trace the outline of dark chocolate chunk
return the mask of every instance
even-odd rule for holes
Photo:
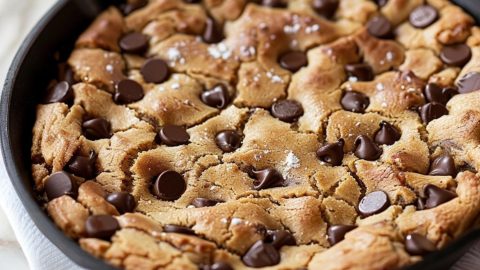
[[[347,72],[347,76],[350,77],[355,78],[359,81],[370,81],[374,79],[374,74],[373,70],[370,65],[369,65],[365,63],[361,63],[357,64],[349,64],[345,65],[345,71]]]
[[[458,94],[458,93],[457,89],[453,87],[449,87],[443,88],[438,85],[434,83],[430,83],[426,85],[424,92],[425,97],[428,102],[436,102],[445,105],[454,95]]]
[[[74,96],[73,90],[68,82],[64,81],[61,81],[54,86],[49,89],[47,94],[44,99],[43,103],[53,103],[60,102],[69,104],[72,103]]]
[[[338,8],[339,4],[339,0],[313,0],[312,6],[315,11],[320,15],[326,18],[332,18],[335,14]]]
[[[335,245],[336,244],[344,239],[345,234],[354,229],[358,227],[354,225],[333,225],[329,227],[327,232],[328,240],[331,246]]]
[[[218,108],[219,109],[223,109],[229,104],[230,100],[230,98],[228,90],[223,84],[218,84],[210,90],[206,91],[204,91],[201,95],[201,100],[206,104],[209,106]]]
[[[217,23],[212,17],[208,17],[206,21],[206,24],[205,29],[203,35],[203,41],[210,44],[217,43],[221,42],[224,38],[222,26]]]
[[[195,198],[192,202],[191,204],[197,208],[208,207],[214,206],[219,203],[221,202],[221,201],[204,198]]]
[[[409,18],[410,22],[414,27],[418,28],[422,28],[422,29],[427,27],[434,23],[437,19],[438,17],[438,11],[433,7],[429,5],[421,5],[414,9],[410,14]]]
[[[448,112],[447,108],[443,105],[439,103],[433,102],[431,102],[424,105],[420,108],[420,116],[422,120],[425,124],[427,124],[431,121],[440,117],[448,114]]]
[[[163,226],[163,231],[169,233],[176,233],[190,235],[195,235],[195,232],[191,229],[187,227],[170,224]]]
[[[389,123],[383,120],[380,124],[380,130],[377,131],[374,138],[375,143],[382,145],[391,145],[393,144],[400,139],[401,135],[400,131],[395,127]]]
[[[101,239],[108,240],[114,235],[116,231],[120,229],[120,226],[117,220],[113,216],[109,215],[94,215],[88,217],[86,221],[85,228],[88,237]]]
[[[297,121],[299,117],[301,117],[304,113],[302,105],[298,102],[294,100],[282,100],[275,102],[272,106],[271,111],[273,116],[281,120],[282,121],[290,123]]]
[[[90,140],[96,140],[100,139],[109,138],[111,135],[111,126],[110,122],[102,118],[95,118],[83,122],[82,126],[85,137],[89,139]]]
[[[455,193],[445,189],[443,189],[431,184],[429,184],[425,186],[424,191],[425,197],[426,195],[425,209],[430,209],[449,201],[455,198],[456,194]]]
[[[367,30],[370,34],[371,35],[375,37],[385,39],[392,38],[393,36],[393,26],[391,22],[385,17],[382,15],[377,15],[368,21],[367,26]]]
[[[342,164],[342,161],[344,156],[344,152],[343,148],[345,143],[343,139],[339,139],[336,143],[328,143],[319,148],[316,153],[317,157],[322,161],[326,162],[334,166],[338,166]]]
[[[480,90],[480,73],[478,72],[472,72],[468,73],[459,80],[457,86],[458,84],[458,89],[461,94],[469,93],[475,91]]]
[[[256,268],[277,265],[280,261],[280,255],[276,248],[272,244],[266,243],[260,240],[253,244],[250,248],[242,258],[242,260],[247,266]]]
[[[375,144],[369,137],[364,135],[361,135],[356,138],[355,143],[355,149],[354,154],[359,158],[371,161],[377,160],[381,155],[383,151],[380,147]]]
[[[383,191],[375,191],[365,195],[361,200],[359,204],[358,209],[362,216],[365,217],[380,213],[386,209],[390,206],[390,203],[387,194]]]
[[[142,54],[148,49],[148,45],[149,37],[141,33],[136,32],[132,32],[127,34],[120,39],[119,44],[119,45],[123,52],[133,54]]]
[[[128,79],[124,79],[117,83],[114,95],[114,99],[115,103],[120,104],[127,104],[135,102],[142,99],[144,95],[143,88],[139,83],[133,80]]]
[[[343,108],[344,109],[348,111],[359,113],[364,113],[366,109],[369,105],[370,104],[369,97],[362,93],[354,91],[346,91],[343,96],[341,100],[341,104]]]
[[[416,233],[411,233],[413,234],[408,234],[405,239],[405,247],[407,252],[411,255],[418,255],[422,256],[437,250],[435,246],[430,240],[425,237],[421,235]]]
[[[133,212],[136,206],[136,202],[134,196],[126,192],[113,192],[115,193],[110,193],[106,198],[106,200],[116,208],[120,214],[123,214],[129,212]]]
[[[444,154],[444,155],[439,156],[434,159],[431,164],[429,173],[430,175],[449,176],[455,177],[457,173],[457,172],[454,159],[448,154]]]
[[[268,168],[258,171],[254,171],[252,172],[256,179],[254,182],[254,189],[257,190],[266,189],[279,186],[284,182],[283,176],[276,170],[272,168]]]
[[[262,0],[262,5],[265,6],[275,8],[283,8],[287,7],[287,3],[283,0]]]
[[[296,241],[292,234],[288,231],[284,230],[278,230],[274,231],[268,231],[267,233],[267,237],[265,241],[265,242],[270,243],[278,250],[279,250],[284,246],[292,246],[296,245]]]
[[[308,60],[304,52],[298,51],[291,51],[284,54],[279,58],[279,62],[280,66],[292,72],[296,72],[297,71],[301,68],[308,65]]]
[[[147,60],[143,65],[140,71],[142,75],[145,82],[150,83],[160,84],[164,82],[168,79],[170,75],[170,71],[168,66],[166,62],[161,59],[156,58],[152,58],[152,59]]]
[[[73,177],[69,174],[63,171],[59,171],[51,175],[45,180],[44,187],[45,192],[49,201],[62,196],[67,195],[75,198],[77,195],[77,187]]]
[[[182,196],[186,189],[186,184],[184,179],[182,175],[174,171],[167,170],[161,173],[156,179],[153,185],[152,191],[154,195],[156,195],[159,199],[167,201],[173,201],[178,199]]]
[[[462,67],[469,62],[472,56],[472,54],[471,50],[469,46],[465,44],[454,44],[456,45],[451,45],[443,47],[440,53],[440,57],[443,62],[448,65],[453,66]]]
[[[242,137],[237,131],[233,130],[225,130],[218,133],[215,138],[216,145],[224,152],[229,153],[234,151],[240,147],[242,142]]]
[[[91,179],[95,177],[95,166],[96,158],[97,158],[96,154],[92,151],[88,157],[76,155],[71,158],[66,167],[66,170],[71,173],[77,176],[87,179]]]
[[[184,2],[191,4],[196,4],[201,2],[201,0],[184,0]]]
[[[170,125],[166,125],[160,129],[159,136],[162,142],[167,145],[170,146],[177,146],[179,145],[188,144],[190,137],[185,128],[181,126]]]

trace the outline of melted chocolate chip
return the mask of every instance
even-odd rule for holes
[[[208,199],[204,198],[197,198],[193,200],[191,204],[197,208],[208,207],[214,206],[222,201]]]
[[[164,82],[168,79],[170,75],[170,71],[168,66],[166,62],[160,59],[153,58],[146,61],[142,67],[140,71],[142,75],[145,82],[159,84]]]
[[[136,0],[134,1],[128,1],[128,3],[124,4],[121,5],[120,8],[124,15],[128,15],[132,13],[132,12],[144,7],[148,4],[148,0]]]
[[[170,225],[166,225],[163,227],[163,231],[169,233],[176,233],[190,235],[195,235],[195,232],[191,229],[187,227],[175,225],[168,224]]]
[[[91,179],[95,177],[95,170],[96,154],[92,151],[88,157],[82,156],[73,156],[70,160],[66,167],[66,170],[71,173],[77,176],[87,179]]]
[[[359,204],[358,209],[362,216],[365,217],[380,213],[381,212],[388,208],[390,204],[388,197],[386,193],[382,191],[375,191],[365,195],[361,200]]]
[[[219,132],[216,136],[215,141],[217,146],[224,152],[229,153],[234,151],[240,147],[242,142],[242,138],[240,134],[236,131],[234,130],[226,130]]]
[[[343,108],[344,109],[348,111],[359,113],[364,113],[367,107],[369,106],[370,102],[368,96],[362,93],[354,91],[346,91],[343,96],[341,100],[341,104]]]
[[[62,196],[67,195],[73,197],[77,197],[77,187],[75,182],[72,176],[64,171],[60,171],[52,174],[45,180],[44,187],[45,192],[49,201]]]
[[[375,144],[369,137],[364,135],[361,135],[356,138],[355,143],[355,149],[354,154],[359,158],[371,161],[377,160],[381,155],[383,151],[380,147]]]
[[[296,51],[291,51],[282,55],[279,59],[279,63],[281,67],[288,70],[292,72],[296,72],[297,71],[301,68],[308,65],[308,60],[304,52]]]
[[[298,102],[294,100],[282,100],[275,102],[272,106],[271,111],[273,116],[276,118],[280,119],[282,121],[290,123],[294,122],[298,120],[298,118],[302,116],[304,112],[301,104]]]
[[[430,167],[430,170],[429,175],[450,176],[455,177],[457,173],[457,172],[454,159],[450,156],[450,155],[447,154],[439,156],[438,157],[434,159]]]
[[[423,236],[419,234],[415,233],[411,234],[408,234],[405,239],[405,247],[407,252],[412,255],[418,255],[422,256],[427,254],[436,250],[436,248],[434,244],[429,240]]]
[[[229,104],[230,100],[230,98],[228,90],[224,85],[220,84],[217,84],[213,89],[206,91],[201,94],[201,100],[206,104],[209,106],[218,108],[219,109],[223,109]]]
[[[106,200],[116,208],[120,214],[123,214],[129,212],[133,212],[136,206],[136,202],[134,196],[126,192],[116,192],[109,194],[106,198]]]
[[[260,240],[253,244],[250,248],[242,258],[243,263],[250,267],[257,267],[255,268],[262,267],[277,265],[280,261],[280,255],[276,248],[272,244],[266,243]]]
[[[60,102],[69,104],[72,103],[74,96],[73,90],[68,82],[64,81],[60,81],[62,82],[57,83],[54,87],[50,88],[47,94],[44,99],[43,103],[53,103]]]
[[[422,28],[422,29],[427,27],[434,23],[437,19],[438,18],[438,14],[437,10],[433,7],[429,5],[421,5],[414,9],[410,14],[409,18],[410,22],[414,27],[418,28]]]
[[[313,9],[320,15],[326,18],[331,18],[334,16],[339,5],[339,0],[314,0],[312,4]]]
[[[296,245],[296,241],[292,234],[289,232],[285,230],[278,230],[274,231],[268,231],[267,233],[267,237],[265,241],[265,242],[270,243],[278,250],[279,250],[284,246],[292,246]]]
[[[433,102],[431,102],[424,105],[420,108],[420,116],[422,120],[425,124],[427,124],[431,121],[440,117],[448,114],[448,112],[447,108],[443,105],[439,103]]]
[[[434,83],[430,83],[425,87],[424,94],[426,99],[430,102],[436,102],[445,105],[454,95],[458,94],[458,92],[455,88],[449,87],[443,88],[438,85]]]
[[[424,192],[426,197],[425,208],[426,209],[434,208],[435,207],[451,200],[456,197],[456,193],[443,189],[431,184],[429,184],[425,187]]]
[[[218,43],[222,41],[224,37],[222,28],[213,18],[209,17],[208,17],[206,21],[206,24],[204,32],[202,37],[204,42],[209,44]]]
[[[393,36],[393,26],[389,20],[385,17],[382,15],[377,15],[368,21],[367,26],[367,30],[370,34],[371,35],[378,38],[382,38],[386,39],[394,37]]]
[[[360,63],[358,64],[349,64],[345,65],[345,70],[347,73],[348,77],[352,78],[356,78],[359,81],[370,81],[374,79],[374,74],[373,70],[370,65],[364,63]]]
[[[386,5],[388,2],[388,0],[375,0],[375,2],[376,2],[378,6],[382,7]]]
[[[265,6],[275,8],[283,8],[287,7],[287,4],[282,0],[262,0],[262,5]]]
[[[167,145],[170,146],[176,146],[186,144],[188,144],[190,137],[185,128],[181,126],[170,125],[166,125],[160,129],[159,136],[162,142]]]
[[[115,103],[120,104],[127,104],[135,102],[142,99],[144,95],[143,91],[143,87],[140,84],[133,80],[128,79],[124,79],[117,83],[115,91],[114,98]]]
[[[117,220],[113,216],[109,215],[94,215],[88,217],[86,221],[85,228],[88,237],[97,238],[101,239],[108,240],[114,235],[116,231],[120,229],[120,226]]]
[[[254,181],[254,189],[257,190],[266,189],[279,186],[280,185],[284,182],[283,176],[276,170],[272,168],[268,168],[266,169],[252,172],[255,177],[256,181]]]
[[[132,54],[142,54],[147,50],[149,37],[141,33],[136,32],[132,32],[132,33],[127,34],[120,39],[119,44],[119,45],[123,52],[129,53]]]
[[[157,177],[153,185],[152,191],[155,196],[162,200],[168,201],[172,201],[176,200],[182,196],[186,189],[186,184],[184,179],[182,175],[174,171],[164,171]]]
[[[383,120],[380,124],[380,130],[377,131],[374,138],[375,143],[382,145],[391,145],[393,144],[400,139],[401,135],[400,131],[395,127],[389,123]]]
[[[472,56],[471,50],[469,46],[465,44],[458,44],[454,45],[451,45],[443,47],[440,53],[440,57],[443,62],[448,65],[453,66],[462,67],[469,62]]]
[[[358,226],[352,225],[333,225],[329,227],[327,232],[328,240],[331,246],[332,246],[343,240],[346,233],[356,228]]]
[[[111,123],[106,120],[102,118],[95,118],[83,122],[82,126],[85,137],[89,139],[90,140],[96,140],[100,139],[109,138],[111,135]]]
[[[462,94],[473,92],[479,90],[480,90],[480,73],[478,72],[472,72],[468,73],[459,80],[457,86],[458,84],[459,92]]]
[[[326,162],[334,166],[338,166],[342,164],[342,161],[344,156],[344,152],[343,148],[345,143],[343,139],[339,139],[336,143],[329,143],[324,145],[317,150],[316,154],[317,156],[321,161]]]

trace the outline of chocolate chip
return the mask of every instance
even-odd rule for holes
[[[167,145],[170,146],[176,146],[186,144],[188,144],[190,137],[185,128],[181,126],[171,125],[166,125],[160,129],[159,136],[162,142]]]
[[[197,208],[208,207],[214,206],[219,203],[221,202],[217,200],[213,200],[204,198],[195,198],[192,202],[191,204]]]
[[[417,198],[416,205],[416,209],[419,210],[423,210],[425,209],[425,205],[426,201],[424,198]]]
[[[287,3],[286,3],[282,0],[262,0],[262,5],[265,6],[275,8],[283,8],[287,7]]]
[[[472,56],[471,50],[469,46],[465,44],[458,44],[454,45],[451,45],[443,47],[440,53],[440,57],[443,62],[448,65],[453,66],[462,67],[469,62]]]
[[[61,196],[66,195],[73,197],[77,197],[77,187],[73,177],[69,174],[63,171],[58,172],[54,173],[48,177],[45,181],[44,185],[44,189],[48,199],[50,201]]]
[[[339,5],[339,0],[314,0],[312,4],[314,10],[320,15],[326,18],[331,18],[334,16]]]
[[[339,139],[336,143],[329,143],[324,145],[317,150],[316,154],[318,158],[322,161],[326,162],[334,166],[338,166],[342,164],[342,161],[344,156],[344,152],[343,148],[345,143],[343,139]]]
[[[448,176],[456,177],[454,176],[458,173],[457,172],[454,159],[449,155],[448,154],[444,154],[444,155],[439,156],[434,159],[430,167],[430,171],[429,174],[431,175]]]
[[[159,84],[164,82],[168,79],[170,75],[170,71],[168,66],[166,62],[160,59],[154,58],[146,61],[142,67],[140,71],[142,75],[145,82]]]
[[[66,167],[67,171],[77,176],[87,179],[91,179],[95,177],[95,168],[96,154],[92,151],[88,157],[84,156],[78,156],[80,155],[74,156],[72,157]]]
[[[365,217],[380,213],[381,212],[388,208],[390,204],[388,197],[386,193],[382,191],[375,191],[365,195],[361,200],[359,204],[358,209],[362,216]]]
[[[297,71],[301,68],[308,65],[308,61],[306,56],[305,53],[298,51],[291,51],[282,55],[279,59],[279,63],[281,67],[288,70],[292,72],[296,72]]]
[[[448,114],[448,112],[447,108],[443,105],[439,103],[433,102],[431,102],[424,105],[420,108],[420,116],[424,123],[427,124],[431,121],[440,117]]]
[[[382,145],[391,145],[393,144],[400,139],[401,135],[400,131],[395,127],[389,123],[383,120],[380,124],[380,130],[377,131],[374,138],[375,143]]]
[[[134,196],[126,192],[116,192],[109,194],[106,198],[106,200],[116,208],[120,214],[123,214],[129,212],[133,212],[136,206],[136,202]]]
[[[109,215],[94,215],[88,217],[86,221],[85,228],[88,237],[94,238],[98,238],[108,240],[114,235],[116,231],[120,229],[120,226],[117,220],[113,216]]]
[[[479,90],[480,90],[480,73],[478,72],[472,72],[468,73],[459,80],[457,86],[458,84],[459,92],[462,94],[473,92]]]
[[[143,54],[148,48],[148,43],[149,37],[141,33],[136,32],[132,32],[132,33],[127,34],[120,39],[119,44],[119,45],[123,52],[133,54]]]
[[[388,0],[375,0],[375,2],[376,2],[378,6],[382,7],[386,5],[388,2]]]
[[[234,151],[240,147],[241,146],[242,138],[240,134],[237,131],[233,130],[226,130],[219,132],[216,136],[215,141],[217,146],[224,152],[229,153]]]
[[[354,225],[333,225],[329,227],[327,232],[328,240],[331,246],[335,245],[336,244],[344,239],[345,234],[354,229],[358,227]]]
[[[191,4],[196,4],[201,2],[201,0],[184,0],[184,2]]]
[[[369,97],[362,93],[354,91],[346,91],[343,96],[341,100],[341,104],[343,108],[344,109],[348,111],[359,113],[364,113],[366,109],[369,105],[370,104]]]
[[[73,90],[68,82],[64,81],[62,81],[58,83],[53,87],[49,89],[47,94],[44,99],[43,103],[53,103],[60,102],[69,104],[73,101],[74,95]]]
[[[389,20],[385,17],[382,15],[377,15],[368,21],[367,26],[367,30],[370,34],[371,35],[378,38],[383,38],[385,39],[394,37],[393,36],[393,26]]]
[[[213,264],[208,266],[204,266],[199,269],[203,270],[233,270],[232,266],[231,265],[225,262],[217,262]]]
[[[163,227],[163,231],[169,233],[174,233],[190,235],[195,235],[195,232],[191,229],[187,227],[175,225],[169,224],[170,225],[166,225]]]
[[[298,118],[302,116],[304,112],[301,104],[298,102],[294,100],[282,100],[275,102],[272,106],[271,111],[273,116],[281,120],[282,121],[290,123],[294,122],[298,120]]]
[[[278,250],[279,250],[284,246],[292,246],[296,245],[296,241],[292,234],[289,232],[285,230],[278,230],[274,231],[268,231],[267,233],[267,237],[265,241],[265,242],[270,243]]]
[[[250,267],[254,267],[256,268],[277,265],[280,261],[280,255],[276,248],[272,244],[266,243],[260,240],[253,244],[250,248],[242,258],[243,263]]]
[[[425,87],[424,94],[426,99],[430,102],[436,102],[445,105],[454,95],[458,94],[458,92],[456,88],[450,87],[443,88],[438,85],[434,83],[430,83]]]
[[[144,7],[148,4],[148,0],[136,0],[134,1],[128,1],[128,3],[124,4],[121,5],[120,8],[124,15],[128,15],[132,13],[132,12]]]
[[[215,86],[210,90],[206,91],[204,91],[201,95],[201,100],[206,104],[209,106],[218,108],[219,109],[223,109],[229,104],[230,100],[230,98],[228,90],[224,85],[220,84],[219,84]]]
[[[111,135],[111,123],[106,120],[102,118],[95,118],[83,122],[82,126],[85,137],[89,139],[90,140],[96,140],[100,139],[109,138]]]
[[[208,17],[206,21],[206,24],[204,32],[202,37],[204,42],[210,44],[217,43],[221,42],[224,38],[223,31],[222,27],[212,18]]]
[[[436,247],[435,246],[430,240],[425,237],[421,235],[416,233],[411,233],[413,234],[408,234],[405,239],[405,247],[407,252],[411,255],[418,255],[422,256],[434,251],[436,251]]]
[[[164,171],[157,177],[153,185],[153,193],[160,199],[168,201],[172,201],[176,200],[182,196],[186,189],[186,184],[184,179],[182,175],[174,171]]]
[[[425,28],[429,26],[436,21],[438,17],[438,13],[436,9],[433,7],[429,5],[421,5],[414,9],[410,14],[409,18],[410,22],[414,27],[419,28]]]
[[[252,172],[255,177],[254,185],[254,189],[257,190],[266,189],[279,186],[280,185],[284,182],[283,176],[276,170],[272,168],[269,168],[258,171],[254,171]]]
[[[428,184],[424,189],[425,197],[426,195],[425,209],[430,209],[449,201],[456,197],[456,193],[443,189],[431,184]]]
[[[364,135],[361,135],[356,138],[355,143],[355,149],[354,154],[359,158],[371,161],[377,160],[381,155],[383,151],[380,147],[375,144],[369,137]]]
[[[126,104],[130,103],[135,102],[142,99],[144,95],[143,91],[143,87],[140,84],[133,80],[128,79],[124,79],[117,83],[114,95],[114,101],[118,104]]]
[[[357,64],[349,64],[345,65],[345,70],[347,73],[348,77],[355,78],[359,81],[370,81],[374,79],[374,74],[373,70],[370,65],[364,63],[361,63]]]

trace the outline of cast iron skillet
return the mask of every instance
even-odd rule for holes
[[[36,201],[32,183],[30,153],[32,130],[35,118],[35,108],[50,79],[54,78],[56,65],[54,59],[55,52],[68,53],[74,41],[98,14],[109,5],[118,1],[110,0],[60,0],[54,6],[33,29],[24,41],[15,58],[7,75],[1,101],[0,114],[1,142],[6,168],[11,181],[24,206],[35,224],[46,237],[72,260],[79,265],[89,269],[115,269],[115,268],[83,251],[77,243],[64,235],[44,212]],[[468,233],[441,251],[429,255],[422,262],[408,268],[409,270],[446,269],[468,250],[473,241],[480,238],[480,231],[475,230]],[[477,0],[456,0],[460,4],[480,21],[480,9]]]

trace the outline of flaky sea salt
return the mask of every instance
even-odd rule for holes
[[[209,46],[208,49],[209,54],[214,58],[217,59],[221,59],[226,60],[231,57],[232,53],[232,52],[224,43],[220,43],[218,44]]]
[[[300,161],[298,157],[291,151],[289,151],[287,155],[284,163],[286,167],[287,172],[288,171],[294,168],[299,168],[300,166]]]

